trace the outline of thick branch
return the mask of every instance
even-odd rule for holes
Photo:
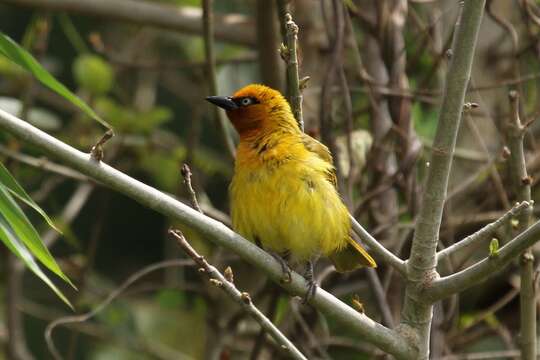
[[[433,281],[430,287],[423,292],[424,299],[431,302],[446,298],[451,295],[462,291],[486,279],[491,276],[496,272],[501,270],[506,266],[522,252],[540,239],[540,220],[525,231],[520,234],[500,249],[495,256],[493,255],[459,272]]]
[[[103,19],[120,20],[142,25],[149,25],[196,35],[202,35],[202,13],[200,8],[172,6],[153,3],[149,1],[124,0],[4,0],[4,3],[53,11],[62,11],[85,14]],[[255,45],[255,40],[253,24],[244,16],[239,14],[232,14],[219,17],[216,23],[215,35],[217,39],[245,45]]]
[[[469,0],[465,2],[452,49],[452,59],[446,80],[444,101],[441,110],[437,130],[434,141],[428,176],[418,219],[408,268],[411,281],[416,282],[423,281],[427,273],[434,270],[436,263],[436,250],[444,203],[446,195],[451,163],[462,113],[466,89],[469,81],[476,41],[483,12],[485,1],[481,0]]]
[[[282,275],[281,267],[276,260],[252,243],[246,240],[221,223],[202,214],[171,197],[155,189],[136,180],[104,163],[91,160],[89,155],[79,151],[12,115],[0,109],[0,128],[13,134],[24,141],[52,155],[75,169],[106,186],[123,194],[156,211],[198,231],[202,235],[217,244],[223,246],[236,253],[253,265],[266,272],[272,280],[278,283]],[[320,288],[310,303],[315,307],[364,339],[398,358],[408,359],[415,358],[415,352],[411,345],[396,332],[376,323],[364,314],[359,313],[324,290]],[[307,288],[306,282],[300,275],[293,273],[291,283],[282,286],[293,294],[304,295]]]
[[[446,196],[451,164],[462,113],[466,89],[469,82],[475,49],[485,4],[485,0],[466,0],[458,21],[456,33],[451,51],[451,62],[446,80],[443,103],[441,108],[429,166],[429,170],[421,205],[415,229],[410,258],[407,264],[407,270],[408,280],[402,314],[403,322],[416,330],[418,339],[419,359],[429,359],[429,352],[430,330],[432,318],[432,305],[425,302],[421,292],[425,286],[438,276],[435,269],[437,261],[436,253],[443,210]]]

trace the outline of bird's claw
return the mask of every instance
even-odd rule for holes
[[[289,267],[287,266],[282,268],[283,274],[282,273],[282,277],[280,280],[281,283],[286,284],[291,283],[292,279],[292,273]]]
[[[276,253],[272,252],[269,253],[276,259],[280,265],[282,270],[282,278],[280,279],[280,283],[285,284],[289,284],[292,280],[292,272],[287,263],[285,259]]]
[[[313,260],[310,259],[307,263],[305,274],[305,278],[308,284],[307,291],[304,297],[303,296],[302,304],[306,304],[315,296],[318,285],[314,278],[314,265]]]
[[[308,283],[307,291],[302,300],[302,304],[306,304],[315,296],[318,286],[317,282],[312,279],[307,281]]]

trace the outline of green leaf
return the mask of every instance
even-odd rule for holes
[[[52,220],[49,217],[33,200],[18,183],[15,178],[11,175],[6,167],[0,162],[0,185],[6,188],[10,193],[29,206],[42,216],[47,223],[55,230],[60,233],[62,233],[60,229],[56,227]]]
[[[3,217],[15,235],[42,264],[69,284],[74,288],[75,287],[66,275],[62,271],[47,248],[42,242],[37,232],[21,209],[10,195],[9,189],[1,185],[0,190],[0,212]]]
[[[0,54],[7,58],[29,72],[44,85],[65,98],[84,112],[88,116],[99,122],[108,129],[112,129],[111,126],[98,115],[82,100],[54,78],[47,70],[43,68],[39,62],[29,53],[4,33],[0,32]]]
[[[69,301],[39,267],[31,253],[22,243],[15,234],[15,232],[11,227],[5,217],[0,212],[0,238],[9,249],[13,253],[23,261],[28,268],[56,293],[57,296],[73,310],[73,306]]]
[[[497,257],[499,254],[499,243],[497,238],[492,238],[489,245],[489,257],[492,258]]]

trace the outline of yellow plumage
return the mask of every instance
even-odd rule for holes
[[[214,104],[220,99],[225,103],[219,105],[225,108],[230,119],[241,136],[237,152],[234,176],[230,187],[231,207],[233,228],[247,239],[261,243],[264,248],[279,253],[289,252],[296,261],[307,261],[319,255],[328,256],[334,263],[338,271],[348,271],[361,266],[376,266],[374,261],[361,246],[350,237],[351,226],[347,210],[336,189],[335,175],[331,154],[324,145],[300,131],[287,102],[279,92],[261,85],[249,85],[228,98],[214,98]]]

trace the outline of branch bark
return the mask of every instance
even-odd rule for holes
[[[453,154],[462,113],[466,89],[469,81],[475,48],[485,4],[485,0],[466,0],[461,11],[458,27],[452,48],[452,57],[446,81],[443,104],[441,109],[430,162],[428,176],[413,239],[410,259],[407,264],[407,272],[408,278],[402,315],[403,325],[412,328],[418,342],[419,360],[429,359],[430,329],[431,325],[433,305],[425,301],[423,289],[435,280],[438,276],[436,269],[437,260],[436,253],[442,216]]]
[[[0,128],[62,161],[68,165],[100,183],[133,199],[145,206],[173,219],[186,226],[194,229],[217,245],[223,246],[236,253],[248,262],[267,273],[272,280],[279,284],[282,274],[281,267],[277,261],[254,244],[246,240],[221,223],[208,217],[167,195],[134,179],[102,162],[91,160],[90,155],[79,151],[36,128],[24,121],[0,109]],[[383,326],[363,314],[358,312],[322,289],[318,289],[317,293],[310,303],[319,310],[332,318],[342,326],[399,359],[416,359],[416,353],[409,341],[405,340],[399,333]],[[308,286],[303,277],[293,272],[291,283],[282,285],[289,292],[296,295],[304,295]]]

